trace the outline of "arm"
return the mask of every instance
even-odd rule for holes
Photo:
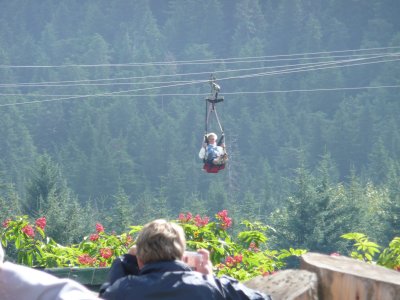
[[[227,276],[223,276],[220,278],[214,277],[216,281],[217,281],[227,297],[226,299],[231,299],[254,300],[271,300],[270,296],[267,296],[255,290],[249,288],[244,285],[237,280],[233,278]],[[196,270],[204,275],[209,275],[213,276],[213,268],[212,264],[210,260],[209,253],[206,249],[198,249],[197,252],[202,255],[202,261],[196,261],[197,265],[195,266]]]
[[[100,296],[102,296],[106,289],[112,285],[119,279],[126,276],[131,275],[139,275],[139,269],[137,261],[136,256],[128,253],[114,260],[110,269],[107,280],[100,288]]]
[[[228,298],[232,297],[232,299],[253,300],[273,300],[269,295],[266,295],[258,291],[249,288],[235,279],[225,275],[217,279],[220,283],[225,294]]]
[[[205,147],[202,147],[199,152],[199,157],[200,159],[204,159],[205,157],[206,150]]]
[[[114,261],[110,269],[110,271],[108,277],[108,281],[111,285],[112,284],[117,280],[128,275],[138,275],[139,273],[139,269],[137,261],[136,256],[129,254],[124,254],[124,255],[114,260]]]

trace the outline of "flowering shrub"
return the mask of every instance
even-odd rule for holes
[[[228,211],[224,210],[217,213],[214,220],[206,216],[197,215],[193,217],[192,213],[180,214],[176,222],[182,226],[186,235],[188,248],[193,250],[201,248],[208,249],[217,275],[227,274],[241,280],[246,280],[258,275],[268,275],[285,266],[284,259],[290,256],[298,256],[306,252],[302,250],[270,250],[267,245],[268,240],[265,234],[268,227],[256,222],[243,221],[240,225],[244,228],[236,237],[232,237],[229,232],[232,225],[232,220],[228,215]],[[27,216],[8,219],[3,222],[3,227],[0,231],[2,243],[4,247],[13,245],[18,253],[17,263],[38,267],[108,267],[116,257],[126,253],[133,244],[135,237],[143,226],[131,226],[129,232],[119,235],[106,233],[105,229],[101,223],[96,224],[94,232],[83,238],[82,242],[67,247],[58,244],[51,238],[45,236],[46,218],[42,217],[30,223]]]
[[[124,233],[120,235],[108,234],[104,231],[104,227],[99,223],[96,224],[96,232],[84,238],[80,243],[66,247],[58,244],[51,238],[45,236],[46,217],[39,218],[35,221],[35,225],[30,224],[27,216],[22,216],[9,219],[3,222],[3,227],[0,231],[2,244],[5,248],[12,242],[17,252],[17,262],[25,265],[39,267],[71,267],[75,266],[82,267],[104,267],[109,266],[115,257],[127,252],[133,243],[133,237],[128,233]],[[131,231],[136,232],[141,228],[136,228]]]
[[[361,260],[370,263],[376,262],[376,264],[395,270],[400,271],[400,237],[396,237],[390,242],[388,247],[381,252],[381,246],[375,243],[371,242],[365,234],[359,233],[348,233],[341,236],[342,238],[354,241],[353,249],[350,255],[353,258]],[[374,259],[377,254],[379,254],[375,262]]]
[[[27,215],[13,219],[9,218],[2,223],[1,240],[3,246],[7,247],[8,243],[13,242],[18,254],[18,261],[19,263],[31,266],[37,261],[40,255],[39,252],[45,242],[45,238],[44,229],[46,225],[46,221],[45,218],[40,218],[36,220],[35,225],[30,225]]]
[[[228,215],[228,211],[224,210],[215,215],[216,221],[210,223],[209,218],[201,218],[198,215],[193,218],[192,213],[180,214],[178,222],[184,229],[187,240],[187,246],[193,250],[202,248],[209,249],[211,260],[216,269],[217,276],[225,274],[233,277],[239,280],[246,280],[259,275],[268,275],[285,266],[284,259],[290,256],[300,256],[307,251],[298,249],[280,250],[273,250],[269,249],[266,243],[268,240],[265,234],[267,227],[258,222],[243,221],[241,224],[244,228],[235,239],[228,233],[228,229],[232,226],[232,220]],[[203,219],[203,223],[198,221]]]

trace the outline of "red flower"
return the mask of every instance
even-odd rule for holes
[[[260,251],[258,247],[257,246],[257,245],[253,240],[250,244],[248,249],[249,251],[258,252]]]
[[[104,228],[102,224],[98,223],[96,223],[96,231],[99,233],[104,232]]]
[[[99,239],[99,235],[97,234],[91,234],[89,238],[91,241],[97,241]]]
[[[336,252],[334,252],[329,255],[331,256],[340,256],[340,254]]]
[[[34,229],[29,225],[25,225],[22,229],[22,233],[23,232],[28,236],[33,238],[35,235]]]
[[[217,213],[216,218],[221,221],[221,226],[223,229],[227,229],[227,228],[231,227],[232,223],[232,219],[228,217],[228,213],[227,210],[222,210],[222,211]]]
[[[80,255],[78,258],[79,263],[80,263],[84,265],[90,265],[90,266],[94,264],[96,261],[96,259],[91,257],[87,254],[82,254],[84,255]]]
[[[100,262],[99,265],[99,267],[107,267],[107,262]]]
[[[185,223],[191,220],[192,219],[192,215],[189,211],[186,215],[184,213],[180,213],[178,218],[179,218],[180,221],[184,223]]]
[[[229,267],[231,267],[238,264],[242,262],[243,258],[244,257],[240,254],[238,255],[236,255],[232,257],[233,256],[228,256],[225,260],[225,264]]]
[[[46,218],[44,217],[40,217],[42,218],[38,218],[35,223],[36,225],[37,226],[43,230],[44,230],[44,229],[46,225]]]
[[[225,264],[230,267],[234,265],[235,264],[235,260],[232,256],[228,256],[225,260]]]
[[[202,227],[208,224],[209,220],[209,217],[206,216],[203,218],[202,219],[200,215],[196,215],[194,218],[194,219],[196,226],[201,227]]]
[[[227,217],[228,215],[228,214],[227,210],[223,210],[217,213],[217,215],[218,217],[223,218]]]
[[[112,256],[113,253],[111,249],[109,248],[101,248],[100,250],[100,254],[103,258],[108,259]]]
[[[10,218],[9,218],[5,220],[2,224],[3,227],[6,228],[8,227],[11,220]]]
[[[234,259],[236,263],[241,263],[243,259],[243,256],[240,254],[235,256],[234,255]]]

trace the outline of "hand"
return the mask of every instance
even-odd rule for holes
[[[205,249],[198,249],[197,252],[202,255],[202,261],[197,264],[196,267],[196,271],[201,273],[204,275],[213,275],[212,264],[209,258],[209,251],[208,251]]]
[[[136,246],[137,245],[134,245],[128,250],[128,254],[135,256],[136,256],[137,251]]]

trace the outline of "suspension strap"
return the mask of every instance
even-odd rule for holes
[[[211,114],[212,113],[214,113],[220,129],[223,136],[223,129],[216,110],[215,104],[219,102],[221,102],[225,99],[222,97],[218,97],[218,94],[220,90],[220,86],[215,82],[216,78],[212,75],[211,74],[210,81],[211,91],[211,95],[207,98],[206,99],[206,114],[205,131],[205,135],[207,135],[208,131],[208,124],[210,120]]]

